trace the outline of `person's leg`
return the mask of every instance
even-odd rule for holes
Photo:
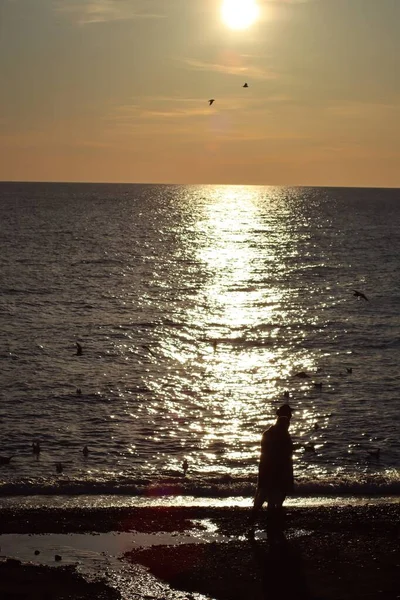
[[[279,490],[275,490],[268,503],[269,512],[268,517],[270,521],[270,525],[273,527],[276,532],[283,533],[284,528],[285,524],[283,504],[286,497],[285,493]]]
[[[258,487],[257,488],[252,508],[251,509],[249,521],[249,527],[254,528],[255,523],[258,513],[266,499],[266,492],[262,488]]]

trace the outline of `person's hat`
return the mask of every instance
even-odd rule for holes
[[[288,405],[290,404],[284,404],[278,408],[276,412],[276,413],[278,417],[283,416],[287,417],[290,419],[292,415],[293,411],[293,409]]]

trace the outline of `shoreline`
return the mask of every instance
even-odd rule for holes
[[[175,506],[163,505],[161,501],[156,506],[88,507],[19,507],[15,505],[2,508],[0,512],[0,535],[4,534],[29,533],[33,534],[68,533],[143,532],[178,532],[191,529],[192,520],[214,519],[221,524],[226,520],[231,521],[235,535],[241,535],[247,527],[247,518],[251,505],[248,499],[248,506]],[[299,527],[303,527],[311,515],[321,523],[324,519],[326,523],[341,523],[341,516],[343,512],[356,518],[359,524],[369,515],[379,516],[400,514],[400,500],[388,502],[375,502],[371,501],[361,504],[354,504],[343,499],[342,504],[302,506],[285,506],[288,522],[294,521]],[[267,513],[264,506],[263,513]]]
[[[0,547],[3,536],[20,534],[19,544],[35,541],[35,534],[50,542],[57,539],[57,533],[72,536],[80,532],[82,538],[99,545],[98,557],[102,554],[102,532],[117,532],[114,537],[129,533],[127,546],[117,545],[122,554],[111,557],[129,571],[119,592],[107,581],[102,582],[104,598],[123,598],[123,588],[130,582],[138,596],[148,594],[152,598],[188,598],[187,593],[204,595],[215,600],[308,598],[314,600],[397,600],[400,596],[399,572],[400,568],[399,539],[400,503],[349,505],[344,502],[342,506],[287,507],[284,536],[276,538],[266,535],[266,509],[260,515],[254,540],[247,536],[248,509],[241,507],[162,507],[67,509],[5,509],[0,512]],[[35,570],[40,574],[38,588],[47,589],[45,581],[53,578],[54,567],[31,565],[30,575],[24,566],[8,565],[2,558],[1,569],[0,595],[9,593],[12,580],[22,587]],[[140,545],[140,534],[150,534],[159,540],[156,544]],[[64,587],[69,588],[65,578],[71,575],[71,591],[77,584],[71,565],[64,578]],[[82,578],[82,597],[94,597]],[[53,585],[53,598],[61,597]],[[23,598],[14,588],[16,599]]]

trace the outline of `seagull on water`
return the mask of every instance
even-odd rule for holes
[[[304,451],[307,452],[316,453],[316,451],[315,447],[313,443],[309,443],[309,444],[304,445]]]
[[[248,82],[244,83],[245,84],[241,87],[245,88],[248,88],[249,87],[247,83]]]
[[[359,299],[365,299],[363,300],[368,301],[368,299],[365,294],[356,290],[353,290],[353,296],[357,297]]]
[[[301,379],[305,379],[311,377],[308,374],[303,371],[301,372],[299,372],[294,375],[294,376],[299,378]]]
[[[369,450],[367,451],[369,455],[373,458],[375,458],[379,460],[380,456],[380,448],[375,449],[377,450]]]

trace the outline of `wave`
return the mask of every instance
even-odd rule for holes
[[[135,479],[117,479],[104,481],[94,480],[64,479],[44,481],[28,481],[0,482],[0,497],[13,496],[37,496],[46,495],[67,496],[86,495],[84,496],[111,495],[154,498],[159,497],[188,496],[202,498],[253,497],[255,489],[255,481],[236,479],[228,475],[204,479],[191,479],[182,477],[166,477],[155,481],[149,478]],[[400,473],[385,476],[377,475],[363,479],[352,478],[313,480],[302,481],[296,484],[294,493],[295,497],[309,497],[372,496],[387,497],[400,496]]]

